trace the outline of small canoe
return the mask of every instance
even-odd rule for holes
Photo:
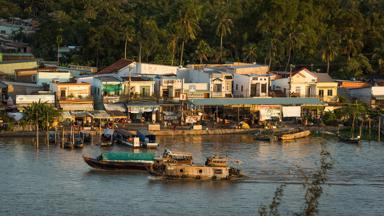
[[[302,138],[309,136],[312,133],[308,130],[304,130],[302,131],[289,133],[283,134],[278,138],[281,140],[290,140]]]
[[[339,141],[346,143],[353,144],[359,144],[361,140],[359,136],[354,138],[350,137],[347,137],[339,136]]]

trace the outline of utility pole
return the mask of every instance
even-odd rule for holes
[[[296,65],[290,64],[290,70],[288,83],[289,87],[288,85],[289,89],[289,97],[291,97],[291,84],[292,70],[295,66]]]

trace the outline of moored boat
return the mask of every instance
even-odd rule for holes
[[[87,156],[83,156],[84,161],[90,166],[96,169],[113,170],[148,170],[150,166],[154,163],[154,157],[155,157],[153,153],[143,153],[121,152],[105,152],[96,158],[92,158]]]
[[[113,138],[113,142],[119,144],[127,146],[133,148],[139,148],[141,147],[140,142],[140,138],[134,133],[130,131],[122,129],[117,129],[114,131]]]
[[[338,136],[339,140],[340,141],[345,143],[354,144],[358,144],[362,141],[361,140],[360,136],[354,137],[356,138],[350,137]]]
[[[280,140],[290,140],[302,138],[309,136],[312,133],[308,130],[298,130],[300,131],[295,131],[282,134],[283,135],[278,136]]]
[[[140,142],[141,147],[146,148],[156,148],[160,145],[156,142],[156,136],[147,132],[148,131],[138,130],[137,133],[138,138],[139,136]]]
[[[113,138],[114,130],[109,128],[105,128],[101,136],[101,141],[100,146],[105,147],[111,146],[113,142]]]

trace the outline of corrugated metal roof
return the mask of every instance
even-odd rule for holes
[[[288,105],[304,105],[302,104],[311,105],[321,105],[325,104],[322,102],[317,98],[294,98],[280,97],[277,97],[273,98],[216,98],[198,99],[194,99],[188,100],[193,104],[198,106],[203,105],[212,106],[233,105]]]

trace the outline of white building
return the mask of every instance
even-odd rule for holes
[[[371,106],[372,107],[379,107],[383,108],[384,106],[384,86],[374,86],[370,87],[350,89],[349,88],[349,92],[352,99],[356,99],[361,101]]]
[[[208,83],[209,87],[209,97],[213,98],[222,97],[232,97],[232,86],[233,76],[231,73],[218,71],[218,70],[211,69],[199,70],[185,69],[183,70],[179,70],[177,74],[178,78],[184,79],[186,83]]]
[[[185,93],[186,94],[188,99],[201,98],[209,98],[209,87],[208,83],[184,83],[183,86],[183,93]]]
[[[135,76],[144,75],[176,75],[177,71],[178,71],[179,67],[175,66],[164,65],[144,63],[140,63],[133,61],[125,59],[121,59],[109,66],[101,70],[97,73],[98,76],[115,74],[116,76],[121,77]]]
[[[155,81],[153,79],[145,77],[133,77],[129,78],[125,78],[123,84],[123,95],[128,96],[131,94],[131,98],[141,98],[150,97],[154,96]]]
[[[70,72],[66,71],[46,71],[48,72],[42,71],[38,71],[36,77],[36,83],[37,85],[42,86],[43,84],[47,84],[48,85],[53,82],[55,81],[62,82],[67,82],[70,80],[71,76]]]
[[[249,75],[234,74],[233,89],[234,98],[235,97],[268,97],[269,93],[270,79],[270,75],[266,74],[262,74],[258,75],[255,74]]]
[[[166,76],[156,79],[155,86],[156,96],[160,98],[167,99],[179,99],[182,92],[184,79],[182,79],[171,77],[164,77]]]

